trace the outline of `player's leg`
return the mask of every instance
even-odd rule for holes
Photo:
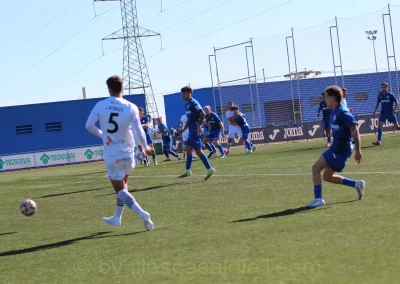
[[[166,157],[166,161],[165,159],[164,162],[168,162],[172,160],[170,159],[169,155],[169,152],[170,148],[169,144],[163,144],[163,152]]]
[[[241,130],[241,136],[240,136],[242,139],[246,149],[246,153],[248,154],[252,154],[253,153],[252,148],[252,144],[249,140],[248,138],[249,134],[249,128],[244,128],[242,132]]]
[[[154,149],[153,141],[150,135],[151,134],[147,134],[146,136],[147,144],[150,148]],[[152,153],[152,157],[154,165],[158,165],[156,158],[156,155],[155,150],[153,155]]]
[[[221,136],[218,136],[218,137],[214,139],[214,143],[215,145],[219,150],[221,154],[221,158],[225,158],[226,156],[226,151],[220,143],[219,137]]]
[[[186,170],[182,175],[178,176],[178,178],[182,178],[189,177],[192,175],[191,170],[191,168],[193,160],[193,148],[190,143],[189,138],[187,142],[186,140]]]
[[[228,139],[227,146],[227,151],[228,153],[226,154],[229,154],[231,146],[232,146],[232,142],[235,137],[235,134],[233,125],[229,125]]]
[[[327,138],[327,142],[326,146],[329,147],[331,146],[331,127],[330,123],[324,123],[325,127],[325,130]]]
[[[392,122],[396,130],[400,130],[400,126],[398,122],[397,116],[394,114],[393,113],[390,117],[389,121],[391,124]]]
[[[154,225],[150,218],[150,214],[142,209],[135,199],[128,191],[127,184],[128,186],[128,177],[130,173],[135,167],[135,161],[133,155],[130,155],[108,162],[107,171],[107,177],[109,178],[112,185],[117,194],[117,211],[112,217],[108,218],[103,218],[104,222],[111,225],[116,226],[120,226],[123,207],[123,203],[140,216],[144,223],[146,230],[152,230],[154,227]]]
[[[207,180],[215,173],[215,169],[212,168],[208,159],[206,155],[203,153],[201,145],[201,139],[200,137],[196,138],[196,137],[194,134],[192,138],[193,140],[193,148],[194,148],[196,153],[203,163],[205,167],[207,170],[207,174],[205,178],[205,180]],[[197,143],[196,141],[197,139]]]
[[[203,137],[202,142],[205,146],[209,152],[209,154],[208,158],[209,158],[214,154],[211,146],[209,142],[210,142],[210,135],[212,134],[208,133],[207,134],[207,135]]]
[[[218,155],[217,150],[213,142],[214,138],[214,135],[212,139],[211,138],[209,143],[210,145],[212,150],[213,156],[219,156],[219,153]]]
[[[348,187],[355,188],[358,194],[359,200],[363,199],[364,195],[364,191],[365,183],[363,180],[354,180],[335,174],[334,170],[329,167],[325,169],[323,176],[323,180],[330,183],[348,186]]]
[[[310,208],[314,208],[316,207],[325,205],[325,201],[322,198],[322,181],[321,174],[322,170],[326,169],[328,166],[324,157],[325,152],[314,164],[312,167],[312,175],[314,187],[314,200],[304,207]]]
[[[379,117],[379,123],[378,128],[377,141],[372,143],[372,144],[376,146],[380,146],[382,144],[382,140],[383,130],[382,131],[383,126],[385,123],[387,118],[386,117],[382,112]]]
[[[179,160],[181,160],[181,159],[178,154],[174,151],[172,149],[172,141],[170,141],[169,145],[168,154],[170,154]]]

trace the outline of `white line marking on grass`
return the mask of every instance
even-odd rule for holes
[[[310,176],[313,174],[311,173],[283,173],[269,174],[265,173],[267,174],[214,174],[213,177],[259,177],[290,176]],[[346,172],[342,174],[345,175],[354,175],[358,174],[365,175],[371,174],[375,175],[380,174],[387,174],[391,175],[396,174],[400,174],[400,172]],[[128,177],[133,178],[169,178],[169,177],[173,178],[177,178],[177,175],[159,175],[155,176],[145,175],[138,176],[133,173],[133,174]],[[194,177],[203,177],[206,175],[191,175]],[[343,173],[338,173],[341,174]]]
[[[263,174],[214,174],[213,177],[220,177],[224,178],[227,177],[232,178],[237,177],[241,178],[248,177],[248,178],[255,177],[271,177],[294,176],[311,176],[311,173],[272,173],[270,174],[267,173]],[[344,172],[343,174],[344,176],[353,175],[396,175],[400,174],[399,170],[398,172],[395,171],[391,172]],[[137,175],[133,172],[129,177],[130,179],[135,178],[178,178],[178,175]],[[90,175],[88,176],[79,176],[79,179],[93,179],[106,178],[103,176],[96,176]],[[49,177],[42,177],[38,178],[34,177],[32,178],[22,178],[24,179],[19,178],[18,180],[41,180]],[[67,176],[62,176],[56,177],[59,179],[77,178],[73,175],[69,175]],[[205,174],[201,175],[192,175],[192,177],[205,177]],[[14,179],[9,179],[6,181],[14,181]],[[187,177],[183,179],[188,179]],[[80,184],[79,182],[75,184]]]

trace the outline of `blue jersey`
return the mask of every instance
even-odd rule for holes
[[[189,132],[194,132],[196,131],[198,126],[199,126],[200,114],[203,110],[201,106],[198,101],[192,98],[185,104],[186,115],[188,120],[187,121]]]
[[[332,110],[331,117],[331,124],[333,135],[333,142],[331,148],[334,153],[351,153],[352,144],[353,140],[349,127],[353,125],[357,125],[357,122],[347,107],[342,104],[335,109]]]
[[[333,110],[328,107],[326,102],[325,101],[321,101],[320,104],[318,111],[319,114],[322,110],[323,120],[324,121],[328,121],[330,120],[330,116],[332,111]]]
[[[202,128],[203,133],[208,133],[208,126],[206,125],[202,125],[201,130]]]
[[[386,114],[392,114],[392,113],[394,110],[394,102],[396,102],[396,99],[393,93],[388,92],[388,93],[385,94],[381,93],[378,95],[378,99],[377,101],[379,104],[380,102],[382,106],[381,110],[381,113]]]
[[[149,118],[146,116],[144,116],[141,120],[140,118],[140,122],[143,126],[143,124],[148,124],[149,122]],[[143,129],[146,135],[148,133],[148,129],[147,128],[143,128]]]
[[[249,127],[249,126],[246,120],[242,114],[240,114],[235,116],[235,122],[236,122],[238,126],[240,126],[243,131],[243,128],[248,127]]]
[[[212,111],[210,115],[206,115],[206,120],[209,126],[210,131],[220,131],[221,129],[221,124],[220,126],[221,121],[217,114],[213,112]]]
[[[167,133],[169,135],[167,136],[162,135],[162,139],[164,144],[169,143],[171,140],[171,136],[170,131],[166,125],[164,124],[160,124],[162,125],[158,125],[158,127],[159,131],[163,134]]]

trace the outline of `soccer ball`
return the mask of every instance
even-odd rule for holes
[[[20,206],[20,210],[22,214],[26,216],[30,216],[34,215],[37,211],[37,207],[36,203],[32,200],[25,200],[21,202]]]

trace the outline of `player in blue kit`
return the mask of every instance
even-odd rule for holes
[[[179,160],[181,160],[181,159],[178,154],[173,151],[172,150],[172,139],[170,131],[168,127],[164,124],[163,123],[163,119],[164,118],[161,117],[157,118],[158,122],[158,129],[160,132],[162,136],[163,144],[163,153],[165,154],[166,158],[167,159],[163,162],[167,162],[171,161],[169,154],[170,154],[175,157]]]
[[[326,146],[329,147],[331,146],[331,132],[330,115],[332,111],[327,105],[326,101],[325,100],[325,93],[322,93],[322,100],[320,103],[320,104],[317,115],[319,117],[320,117],[321,110],[322,112],[323,123],[325,131],[327,138],[327,142]]]
[[[207,174],[204,180],[208,180],[215,173],[215,169],[212,168],[206,155],[202,151],[202,141],[201,137],[202,133],[201,127],[205,118],[205,114],[200,104],[192,97],[193,91],[191,87],[187,86],[181,89],[182,97],[186,101],[185,106],[186,114],[188,119],[186,124],[184,128],[179,131],[179,135],[187,129],[189,129],[189,135],[188,139],[186,143],[187,147],[186,149],[187,153],[186,168],[186,172],[179,176],[179,178],[183,178],[188,177],[192,175],[191,171],[191,167],[193,158],[193,149],[202,161],[207,170]]]
[[[218,148],[221,154],[221,158],[226,158],[226,151],[222,146],[219,141],[219,139],[223,136],[225,136],[224,131],[224,126],[220,119],[216,113],[212,112],[210,106],[205,106],[204,108],[205,116],[208,127],[208,132],[206,136],[202,142],[206,145],[210,142]],[[213,155],[217,154],[215,147],[214,147],[210,153],[208,157],[209,158]]]
[[[234,121],[241,129],[242,135],[241,137],[245,145],[247,150],[246,153],[248,154],[252,154],[256,150],[256,146],[254,146],[252,142],[249,139],[250,129],[251,131],[250,127],[245,118],[244,115],[239,112],[239,108],[238,106],[235,106],[231,107],[231,111],[233,111],[234,115]]]
[[[151,129],[150,125],[150,121],[149,117],[144,115],[144,109],[140,107],[139,108],[139,113],[140,121],[145,133],[146,137],[147,144],[150,148],[154,149],[154,147],[152,139],[150,135],[149,129]],[[154,164],[155,165],[157,166],[158,165],[155,152],[154,153],[152,156]],[[145,166],[148,166],[149,164],[148,158],[146,155],[145,160]],[[139,150],[141,150],[140,148],[139,146]]]
[[[398,131],[400,128],[396,115],[397,108],[398,106],[398,102],[395,97],[393,93],[388,92],[388,83],[381,83],[382,92],[378,96],[377,103],[374,112],[374,117],[376,117],[376,113],[378,109],[380,104],[382,105],[380,114],[379,119],[378,133],[378,137],[377,141],[372,143],[374,145],[379,147],[382,143],[382,128],[387,119],[391,124],[392,122]]]
[[[210,153],[209,152],[208,158],[210,158],[212,156],[219,156],[215,147],[213,143],[209,143],[209,141],[207,141],[207,137],[209,134],[209,126],[207,120],[205,119],[201,127],[202,133],[201,137],[203,142],[203,146],[205,146]]]
[[[321,173],[324,169],[323,178],[326,182],[348,186],[356,189],[360,201],[364,197],[364,192],[365,182],[361,180],[357,181],[346,178],[335,174],[335,172],[342,172],[346,165],[346,161],[352,154],[354,147],[356,152],[355,156],[355,160],[359,165],[362,161],[361,142],[357,126],[357,122],[347,107],[341,104],[341,100],[343,95],[341,88],[337,86],[332,86],[327,88],[325,93],[326,97],[327,106],[332,109],[331,118],[330,122],[333,132],[333,142],[331,147],[321,155],[318,161],[314,164],[312,168],[314,187],[314,195],[315,199],[305,207],[312,208],[325,205],[325,202],[322,198],[322,184]]]

